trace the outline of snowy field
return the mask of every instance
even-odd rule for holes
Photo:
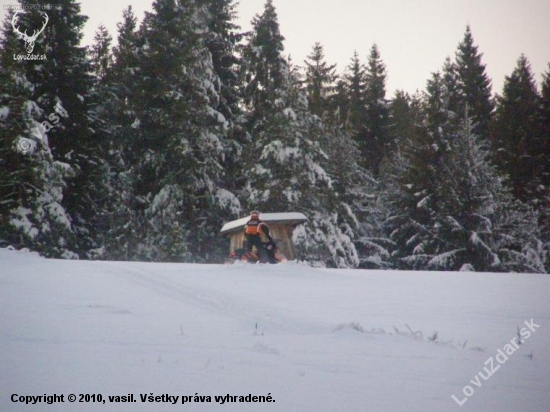
[[[34,254],[0,249],[0,411],[348,411],[484,411],[550,411],[550,275],[372,271],[315,269],[294,263],[275,265],[199,265],[46,260]],[[55,393],[62,402],[47,404]],[[140,399],[153,394],[157,403]],[[135,402],[118,403],[124,395]],[[71,394],[76,395],[76,403],[68,402]]]

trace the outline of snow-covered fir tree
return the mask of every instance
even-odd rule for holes
[[[455,112],[458,108],[452,104],[454,96],[452,86],[449,87],[448,77],[439,72],[435,72],[427,83],[424,107],[425,115],[425,126],[434,143],[433,148],[435,153],[442,151],[447,152],[451,150],[451,146],[452,140],[460,128],[460,119],[464,117]]]
[[[283,57],[284,46],[274,6],[269,0],[262,14],[255,17],[252,24],[253,28],[244,52],[247,68],[246,105],[250,143],[246,149],[244,166],[249,178],[244,197],[248,206],[265,212],[287,210],[304,212],[311,222],[295,231],[295,242],[300,259],[338,267],[357,266],[359,262],[352,239],[340,231],[337,198],[332,186],[332,181],[322,166],[328,155],[322,151],[323,125],[320,119],[310,113],[306,95],[301,89],[295,73]]]
[[[132,225],[132,184],[130,164],[128,157],[131,144],[124,121],[131,117],[127,111],[129,101],[127,91],[122,85],[127,86],[124,82],[128,79],[120,68],[120,60],[114,68],[114,56],[110,46],[113,37],[101,25],[97,31],[91,49],[93,84],[90,94],[91,105],[89,113],[97,138],[102,142],[103,152],[102,158],[97,162],[96,169],[102,173],[101,191],[95,201],[98,211],[91,223],[98,229],[95,238],[95,247],[90,250],[90,257],[113,260],[123,259],[128,260],[133,258],[131,243],[135,236],[135,229]],[[124,12],[125,17],[129,17],[135,31],[135,21],[132,17],[131,8]],[[119,47],[124,44],[123,34],[119,36]],[[121,28],[122,34],[125,29]]]
[[[245,78],[245,89],[244,98],[246,106],[253,109],[247,112],[247,121],[254,127],[262,122],[262,116],[272,108],[279,92],[285,84],[288,74],[288,65],[282,54],[284,50],[284,38],[280,32],[276,11],[271,0],[268,0],[265,5],[264,12],[255,16],[252,22],[253,30],[248,37],[248,42],[243,51]]]
[[[98,200],[101,207],[95,223],[100,229],[96,240],[97,246],[92,252],[92,257],[113,260],[123,259],[130,260],[135,259],[139,241],[144,236],[143,229],[145,222],[138,222],[138,214],[133,188],[136,183],[133,166],[137,160],[131,155],[138,155],[133,140],[135,129],[131,127],[136,118],[133,109],[134,96],[137,86],[135,74],[138,69],[138,59],[137,20],[130,5],[123,13],[123,21],[117,24],[118,28],[117,46],[110,50],[110,34],[102,30],[98,31],[92,50],[96,50],[96,57],[92,54],[93,67],[103,67],[99,73],[95,69],[90,115],[94,122],[94,128],[101,137],[105,149],[104,160],[97,166],[103,171],[103,192]]]
[[[497,106],[491,132],[491,142],[495,161],[501,172],[505,174],[513,193],[516,198],[531,205],[539,214],[539,224],[542,230],[541,237],[546,245],[546,249],[550,250],[548,226],[548,216],[550,216],[550,176],[549,172],[550,146],[550,128],[545,133],[544,118],[544,97],[539,93],[529,61],[525,56],[521,55],[511,75],[506,77],[502,95],[497,96]]]
[[[233,121],[240,115],[240,92],[241,78],[239,70],[241,60],[238,54],[242,48],[241,41],[244,36],[236,22],[236,5],[235,0],[203,0],[199,3],[204,9],[207,31],[204,35],[204,42],[211,54],[213,68],[220,80],[219,107],[218,111],[229,121]]]
[[[347,102],[340,104],[339,99],[348,100],[343,89],[339,91],[336,82],[335,65],[329,65],[325,62],[323,48],[320,44],[316,43],[306,61],[304,85],[308,98],[310,112],[322,119],[320,136],[322,151],[327,154],[321,165],[332,180],[332,187],[337,197],[338,224],[341,231],[352,240],[357,251],[360,267],[382,267],[389,256],[380,228],[383,216],[377,195],[378,185],[371,173],[362,166],[361,152],[352,136],[354,132],[347,124],[341,122],[340,114],[342,107],[349,107]]]
[[[55,160],[69,164],[74,172],[73,177],[66,180],[66,187],[63,191],[62,205],[71,217],[72,225],[75,235],[71,247],[85,258],[88,251],[97,246],[95,241],[99,228],[93,223],[101,207],[95,202],[103,194],[103,169],[97,166],[103,162],[104,150],[104,143],[95,132],[93,122],[90,116],[92,81],[90,61],[85,47],[81,45],[84,26],[88,18],[81,13],[80,4],[74,0],[62,0],[46,9],[37,9],[32,13],[21,14],[21,23],[30,27],[40,27],[45,18],[44,12],[48,15],[48,22],[34,48],[46,54],[46,59],[39,61],[40,69],[25,65],[25,76],[32,85],[33,100],[42,111],[45,117],[57,112],[59,118],[58,122],[42,122],[41,130]]]
[[[322,147],[328,158],[322,164],[332,181],[332,187],[337,197],[336,205],[338,214],[339,229],[354,242],[359,261],[359,267],[366,268],[379,268],[386,267],[389,259],[388,248],[392,242],[383,235],[382,224],[385,217],[384,208],[380,201],[378,181],[360,164],[361,154],[349,131],[343,126],[325,121],[323,133],[324,139]]]
[[[219,97],[214,109],[224,116],[226,123],[226,132],[223,140],[224,152],[222,162],[223,169],[222,184],[229,192],[237,192],[243,184],[243,177],[240,169],[243,147],[246,142],[246,132],[243,126],[244,119],[242,109],[242,91],[243,77],[241,72],[242,64],[242,41],[244,36],[236,22],[237,15],[236,10],[236,2],[232,0],[203,0],[206,13],[205,19],[207,26],[207,30],[203,35],[206,45],[212,56],[212,62],[214,73],[219,79]],[[231,212],[235,214],[240,213],[240,208],[236,207]]]
[[[397,248],[392,257],[398,267],[411,269],[496,271],[525,271],[544,272],[544,257],[535,214],[529,207],[514,200],[503,184],[503,180],[489,162],[487,150],[472,131],[472,122],[467,118],[458,130],[442,128],[443,132],[433,134],[428,127],[425,134],[405,148],[402,154],[398,154],[386,173],[386,201],[393,212],[387,222],[390,238],[396,242]],[[445,113],[448,108],[443,104],[440,109]]]
[[[228,129],[226,119],[216,108],[219,102],[220,82],[213,69],[212,56],[205,43],[204,35],[207,31],[207,8],[197,1],[157,0],[153,5],[153,12],[147,14],[138,34],[140,47],[137,53],[137,70],[131,75],[137,87],[133,94],[131,111],[135,117],[131,126],[134,130],[132,143],[135,150],[132,154],[133,192],[137,202],[136,225],[144,224],[144,240],[138,247],[137,256],[144,259],[188,261],[201,261],[212,258],[212,254],[220,253],[221,243],[214,235],[220,228],[224,217],[237,203],[236,198],[217,184],[222,173],[221,160],[224,149],[222,138]]]
[[[23,44],[14,34],[11,22],[15,11],[9,11],[3,24],[0,45],[0,83],[2,87],[0,94],[0,182],[0,245],[5,246],[9,245],[19,248],[29,248],[50,257],[72,258],[77,256],[74,252],[74,233],[71,219],[63,205],[63,192],[66,188],[68,179],[74,176],[74,172],[69,164],[54,159],[51,152],[47,135],[40,133],[42,121],[53,120],[37,102],[36,85],[30,81],[26,75],[30,72],[43,70],[41,61],[14,60],[13,55],[24,54]],[[43,22],[43,14],[25,13],[16,17],[22,28],[30,24]],[[43,42],[37,40],[34,53],[42,53]]]

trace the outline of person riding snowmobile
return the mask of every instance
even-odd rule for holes
[[[277,261],[275,257],[276,245],[272,237],[271,238],[269,227],[265,223],[260,220],[258,211],[252,211],[250,215],[250,220],[244,225],[244,230],[246,241],[246,248],[247,252],[252,252],[253,247],[255,247],[260,258],[260,261],[268,261],[275,264]],[[262,233],[268,241],[267,243],[262,242]]]

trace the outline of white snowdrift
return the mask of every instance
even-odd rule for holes
[[[0,411],[381,411],[549,411],[550,399],[550,276],[538,275],[371,271],[314,269],[297,264],[234,266],[45,260],[34,254],[4,250],[0,251]],[[495,357],[531,319],[539,326],[502,365]],[[53,394],[64,395],[64,403],[27,405],[11,401]],[[139,395],[150,395],[179,397],[176,406],[166,402],[142,402]],[[478,377],[490,357],[499,368],[487,381]],[[134,403],[111,403],[108,397],[133,394]],[[101,395],[104,402],[78,402],[80,394]],[[248,395],[268,397],[276,402],[238,402]],[[217,403],[215,396],[236,396],[233,402]],[[69,403],[68,394],[77,394],[77,402]],[[203,402],[194,402],[195,394],[203,397]],[[192,400],[182,404],[182,395]],[[465,403],[460,407],[453,396]]]

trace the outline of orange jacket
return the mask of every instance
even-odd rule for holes
[[[254,236],[261,235],[263,232],[265,235],[265,229],[266,225],[261,221],[259,220],[251,220],[246,223],[246,224],[244,228],[244,232],[246,235],[250,235]]]

